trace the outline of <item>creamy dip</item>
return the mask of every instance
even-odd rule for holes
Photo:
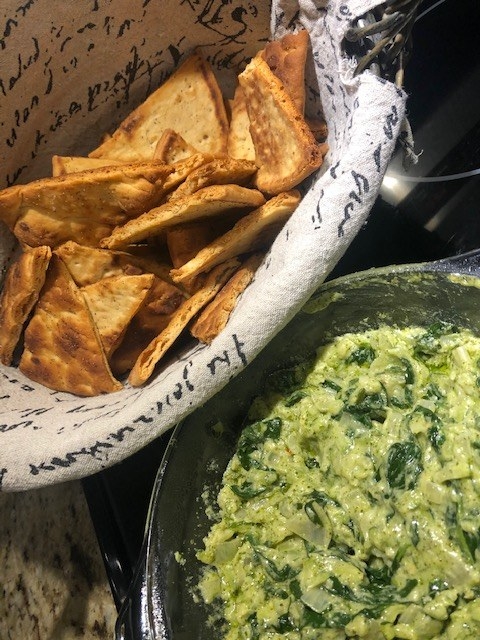
[[[197,556],[206,566],[200,589],[206,603],[219,603],[223,623],[221,636],[229,640],[246,639],[431,639],[466,640],[480,637],[480,338],[440,321],[429,328],[398,329],[387,327],[339,337],[318,352],[311,362],[271,374],[264,395],[254,401],[234,455],[225,472],[218,498],[219,514]]]

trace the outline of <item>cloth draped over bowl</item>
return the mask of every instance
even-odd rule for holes
[[[51,154],[87,153],[107,130],[147,96],[194,46],[200,46],[218,71],[222,83],[222,73],[237,64],[239,69],[269,38],[302,28],[309,30],[312,49],[307,71],[307,116],[324,115],[327,123],[329,151],[323,166],[304,190],[302,202],[279,234],[274,245],[236,307],[224,331],[208,346],[196,343],[174,354],[146,386],[88,399],[51,391],[27,380],[14,368],[0,367],[0,489],[6,491],[22,490],[87,476],[125,459],[166,431],[218,391],[260,354],[264,346],[302,307],[335,266],[368,217],[399,135],[407,97],[401,89],[367,71],[354,75],[355,63],[342,53],[342,38],[352,21],[380,3],[375,0],[273,0],[269,13],[267,3],[237,1],[187,3],[175,0],[159,3],[115,1],[109,6],[93,2],[89,15],[70,3],[53,7],[45,0],[39,0],[20,9],[12,2],[8,28],[0,39],[3,51],[0,70],[1,116],[0,162],[2,187],[47,175]],[[3,226],[0,235],[0,265],[7,265],[15,246],[12,238]]]

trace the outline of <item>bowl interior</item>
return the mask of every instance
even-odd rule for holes
[[[277,368],[296,363],[336,336],[351,331],[360,331],[385,324],[400,326],[416,325],[427,326],[439,318],[480,333],[480,278],[473,276],[454,276],[423,265],[373,270],[338,279],[321,287],[304,308],[267,346],[252,364],[211,400],[197,410],[175,429],[157,477],[151,505],[146,543],[146,607],[150,632],[156,640],[161,638],[202,640],[212,637],[212,630],[207,624],[209,612],[202,603],[195,601],[194,594],[202,567],[194,556],[211,524],[205,510],[206,501],[214,499],[220,485],[223,472],[232,454],[246,412],[253,397],[262,392],[264,377]],[[177,562],[176,553],[181,553],[182,562]]]

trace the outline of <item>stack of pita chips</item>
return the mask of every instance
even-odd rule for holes
[[[233,98],[226,101],[208,63],[197,50],[87,157],[53,156],[52,176],[0,191],[0,216],[18,239],[22,252],[7,273],[0,297],[0,361],[7,366],[15,362],[26,376],[50,388],[84,396],[115,392],[123,387],[123,379],[137,387],[149,380],[161,359],[186,331],[208,345],[225,326],[238,298],[248,286],[278,232],[300,202],[299,183],[321,166],[327,147],[304,117],[305,93],[304,70],[309,41],[305,31],[268,44],[241,72]]]

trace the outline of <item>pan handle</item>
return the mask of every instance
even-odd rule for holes
[[[431,262],[430,265],[434,270],[447,273],[456,273],[476,276],[480,277],[480,248],[456,255]]]

